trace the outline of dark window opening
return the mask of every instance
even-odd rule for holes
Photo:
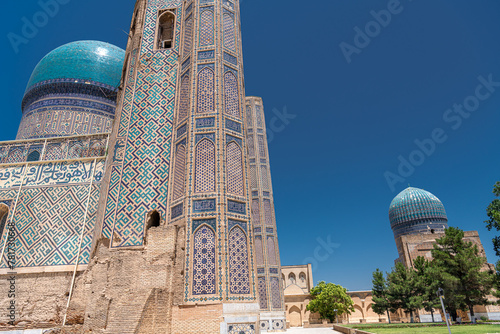
[[[147,229],[149,229],[152,227],[158,227],[160,226],[161,218],[159,213],[156,210],[150,213],[147,225]]]
[[[173,47],[173,40],[175,21],[175,15],[170,11],[164,11],[160,12],[159,16],[158,43],[158,49],[169,49]]]
[[[27,158],[27,162],[32,162],[39,161],[40,159],[40,152],[36,150],[34,150],[29,154]]]
[[[431,234],[435,234],[435,230],[433,229],[431,229]]]

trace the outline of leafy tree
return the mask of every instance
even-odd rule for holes
[[[414,266],[416,274],[417,282],[417,287],[418,293],[422,298],[422,306],[427,312],[431,312],[432,320],[434,323],[434,309],[439,308],[440,306],[440,301],[437,295],[437,292],[440,286],[440,281],[435,278],[439,277],[437,270],[432,264],[423,257],[419,256],[414,262]]]
[[[477,245],[464,240],[464,232],[457,228],[451,227],[445,230],[445,235],[441,238],[436,240],[432,253],[433,259],[432,263],[435,268],[437,273],[437,277],[445,291],[445,302],[454,320],[457,318],[457,310],[470,311],[471,316],[474,316],[473,305],[488,305],[487,295],[491,293],[492,288],[494,281],[493,273],[488,270],[483,270],[486,260],[479,252]]]
[[[388,298],[391,305],[391,311],[395,312],[398,309],[403,309],[405,312],[410,314],[411,322],[413,322],[413,315],[415,311],[422,308],[422,297],[419,293],[416,273],[413,268],[407,268],[401,263],[397,263],[393,271],[389,273],[387,278],[388,284]]]
[[[500,199],[496,198],[498,199],[494,199],[487,209],[487,214],[490,219],[485,222],[489,231],[491,231],[494,227],[498,231],[500,231]],[[500,256],[500,236],[498,236],[493,239],[494,248],[497,256]],[[496,182],[493,192],[496,197],[500,197],[500,182]]]
[[[385,278],[383,273],[377,268],[373,275],[373,280],[372,278],[373,287],[372,291],[373,295],[372,300],[373,301],[372,308],[375,313],[379,315],[384,315],[382,314],[387,313],[389,323],[391,323],[390,315],[389,310],[391,309],[391,305],[388,296],[388,289],[387,282]]]
[[[333,310],[337,309],[337,315],[340,316],[343,314],[351,314],[354,310],[354,303],[351,298],[347,293],[347,290],[341,286],[331,283],[326,283],[322,280],[318,285],[311,289],[312,301],[307,305],[307,310],[312,312],[319,313],[322,319],[327,319],[334,323],[336,314]]]

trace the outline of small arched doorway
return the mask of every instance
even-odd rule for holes
[[[296,306],[291,307],[289,312],[290,326],[292,327],[301,327],[302,325],[302,317],[300,309]]]

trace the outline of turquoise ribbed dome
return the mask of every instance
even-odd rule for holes
[[[63,45],[52,51],[43,58],[38,64],[34,70],[27,86],[27,90],[37,84],[48,80],[61,79],[75,79],[86,80],[102,84],[113,87],[117,87],[120,82],[125,55],[125,51],[118,47],[104,42],[94,41],[78,41]]]
[[[447,227],[447,215],[443,204],[438,198],[429,192],[421,189],[409,187],[396,196],[391,203],[389,211],[389,217],[392,228],[396,235],[421,232],[428,227],[433,228],[436,226],[443,227]]]

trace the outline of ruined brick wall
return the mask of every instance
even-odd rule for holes
[[[95,256],[92,260],[86,272],[78,278],[75,287],[75,292],[71,301],[68,319],[77,319],[82,315],[84,320],[82,333],[114,333],[118,334],[153,333],[171,333],[172,305],[180,300],[183,296],[175,296],[182,293],[183,276],[182,269],[183,263],[177,259],[183,259],[184,245],[185,240],[183,227],[169,226],[151,227],[147,232],[146,246],[142,249],[109,249],[104,241],[100,243]]]
[[[15,296],[16,322],[22,326],[28,327],[33,326],[42,326],[47,323],[58,324],[62,323],[65,308],[67,301],[72,274],[68,272],[66,273],[48,273],[26,274],[19,274],[16,276],[15,289]],[[8,292],[10,289],[10,284],[8,280],[9,275],[2,275],[0,279],[0,306],[2,310],[6,310],[12,298],[8,298]],[[0,312],[0,324],[7,324],[9,320],[7,317],[7,310]]]

